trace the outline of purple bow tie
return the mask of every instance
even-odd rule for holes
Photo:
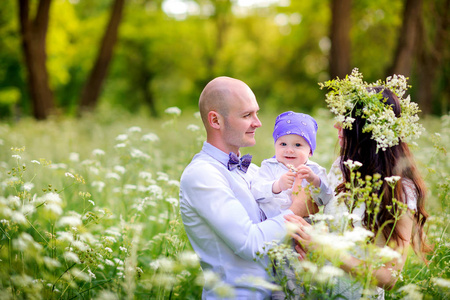
[[[251,162],[252,156],[248,154],[245,155],[240,158],[233,152],[229,152],[228,170],[230,170],[230,171],[236,168],[236,167],[240,170],[246,173]]]

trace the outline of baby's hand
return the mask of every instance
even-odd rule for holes
[[[280,176],[280,178],[276,181],[275,181],[272,187],[272,193],[277,194],[292,187],[293,184],[296,177],[296,174],[291,171],[289,171]]]
[[[309,167],[305,165],[302,165],[297,168],[297,175],[300,179],[304,179],[315,186],[316,187],[320,187],[320,179]]]

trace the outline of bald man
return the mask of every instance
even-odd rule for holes
[[[258,259],[256,252],[262,252],[266,242],[283,239],[286,234],[284,215],[296,213],[300,215],[304,214],[304,204],[295,200],[290,208],[279,215],[267,220],[251,193],[251,179],[259,168],[250,162],[248,156],[240,156],[239,147],[247,147],[255,145],[255,131],[262,125],[257,115],[259,108],[255,95],[245,83],[239,80],[227,77],[218,77],[209,82],[200,95],[199,108],[203,123],[207,134],[207,138],[200,153],[196,154],[181,176],[180,187],[180,204],[181,214],[185,229],[193,248],[199,256],[202,269],[215,272],[224,283],[231,285],[235,289],[233,299],[267,299],[271,297],[270,291],[255,284],[254,278],[270,279],[266,271],[267,261]],[[221,299],[213,287],[204,286],[202,299]]]

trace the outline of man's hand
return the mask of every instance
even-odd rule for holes
[[[291,171],[289,171],[281,175],[279,179],[273,183],[272,188],[272,193],[277,194],[292,187],[294,183],[296,176],[296,174]]]
[[[292,194],[292,203],[289,209],[297,215],[301,217],[305,217],[315,213],[319,211],[317,204],[313,200],[305,191],[305,189],[301,187],[301,183],[302,179],[297,175],[294,182],[294,186]]]

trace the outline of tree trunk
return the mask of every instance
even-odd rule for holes
[[[213,1],[215,12],[211,19],[213,19],[216,31],[216,36],[215,45],[212,50],[210,56],[209,54],[206,59],[208,68],[207,82],[217,75],[214,73],[218,71],[216,71],[217,60],[220,53],[224,46],[225,42],[226,35],[230,26],[230,20],[231,14],[232,4],[230,0],[218,0]]]
[[[28,0],[19,0],[19,18],[22,41],[22,45],[28,77],[27,78],[32,105],[33,115],[36,119],[40,120],[45,119],[51,114],[54,109],[54,102],[53,93],[49,86],[48,72],[46,66],[46,37],[48,26],[51,0],[43,0],[39,1],[36,15],[34,20],[30,20],[29,15],[30,9]]]
[[[410,76],[414,58],[418,46],[419,30],[419,25],[422,8],[422,0],[406,0],[404,5],[403,16],[403,23],[399,35],[394,60],[392,64],[387,71],[387,76],[395,74],[400,74],[406,77]]]
[[[331,6],[332,18],[330,36],[331,40],[330,59],[330,77],[334,78],[338,77],[343,79],[351,70],[350,58],[351,44],[350,38],[351,20],[351,0],[331,0]]]
[[[420,20],[420,46],[418,56],[418,91],[417,96],[418,102],[423,114],[431,114],[433,110],[433,102],[436,85],[436,79],[438,72],[444,68],[441,65],[444,51],[449,45],[449,35],[448,31],[450,19],[449,11],[450,9],[450,0],[446,0],[441,7],[435,9],[436,14],[433,19],[436,21],[436,32],[434,41],[427,40],[426,30],[424,26],[422,18]],[[444,107],[446,104],[442,103]],[[446,97],[444,92],[444,98]]]
[[[125,0],[115,0],[113,5],[110,19],[101,43],[97,58],[81,94],[80,107],[80,111],[87,111],[95,109],[101,90],[102,85],[107,74],[108,69],[113,53],[113,49],[117,39],[119,26],[123,12],[124,4]]]

